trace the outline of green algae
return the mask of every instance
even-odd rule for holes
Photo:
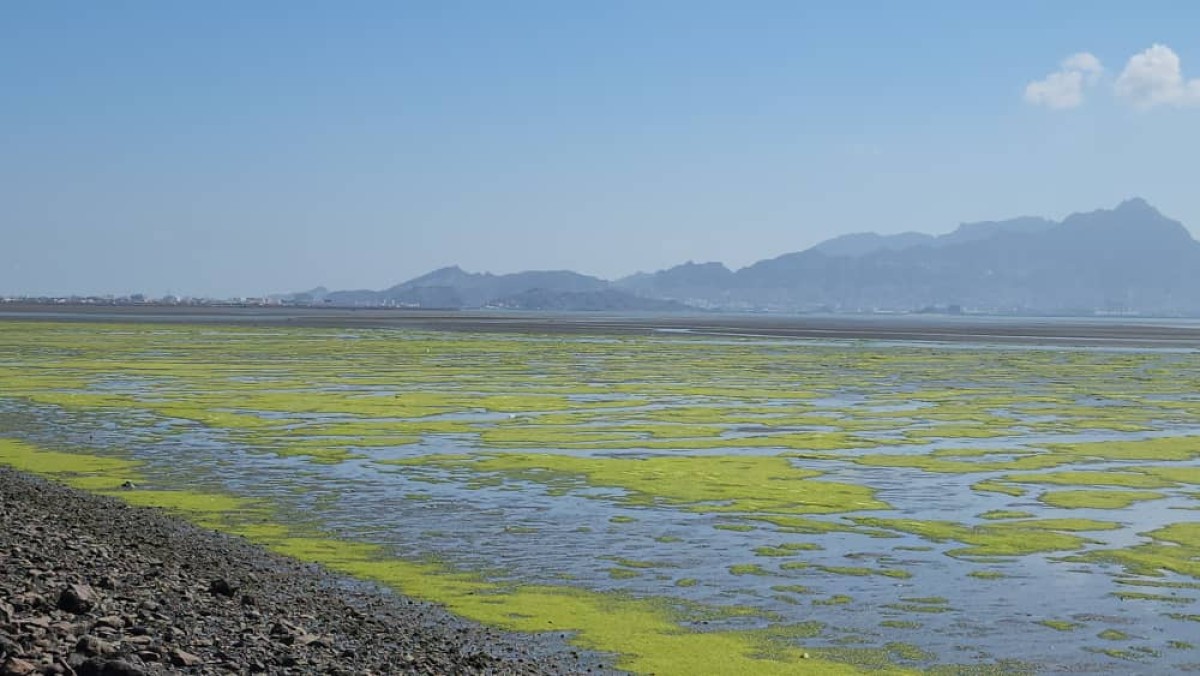
[[[879,627],[895,629],[919,629],[923,626],[921,622],[906,620],[884,620],[879,623]]]
[[[973,557],[1016,556],[1079,549],[1089,542],[1086,538],[1059,531],[1063,525],[1069,530],[1077,530],[1079,525],[1068,521],[1062,524],[1051,523],[1009,522],[991,523],[972,527],[949,521],[924,521],[908,519],[888,519],[872,517],[858,517],[853,520],[861,525],[910,533],[935,542],[955,541],[971,546],[949,551],[947,555]]]
[[[1144,473],[1112,471],[1062,471],[1058,472],[1031,474],[1008,474],[1002,480],[1014,483],[1099,486],[1152,489],[1170,487],[1172,483]]]
[[[531,534],[539,532],[537,528],[528,526],[514,525],[509,525],[504,527],[503,532],[507,534]]]
[[[1147,579],[1125,578],[1118,578],[1113,581],[1121,585],[1152,587],[1157,588],[1184,589],[1200,590],[1200,582],[1193,582],[1171,581]]]
[[[1037,623],[1060,632],[1070,632],[1085,626],[1080,623],[1063,620],[1039,620]]]
[[[116,458],[60,452],[43,449],[16,439],[0,438],[0,463],[25,472],[51,476],[66,483],[91,490],[117,489],[126,481],[138,478],[138,462]]]
[[[1126,650],[1111,648],[1100,648],[1086,647],[1085,650],[1117,659],[1133,661],[1145,656],[1146,655],[1130,650]]]
[[[928,605],[936,605],[949,603],[948,598],[937,596],[932,597],[901,597],[901,601],[909,603]]]
[[[666,564],[658,562],[637,560],[620,557],[601,557],[612,561],[621,566],[629,568],[644,569],[666,567],[670,567],[670,564]]]
[[[776,592],[795,594],[810,594],[814,593],[812,589],[804,585],[794,584],[788,584],[784,585],[774,585],[770,588]]]
[[[776,546],[762,546],[754,549],[755,555],[766,557],[782,557],[793,556],[802,551],[814,551],[824,549],[819,545],[814,543],[802,542],[792,542],[790,543],[782,543]]]
[[[1042,502],[1053,507],[1072,509],[1080,508],[1099,509],[1122,509],[1138,502],[1160,499],[1167,496],[1163,493],[1152,491],[1077,490],[1076,490],[1054,491],[1044,493],[1038,498]]]
[[[1026,489],[1008,484],[1000,481],[988,479],[977,482],[970,486],[974,490],[984,492],[991,492],[1004,494],[1016,497],[1022,496],[1026,494]]]
[[[993,510],[978,515],[980,519],[993,520],[1022,519],[1031,517],[1035,515],[1028,512],[1009,510]]]
[[[733,575],[754,575],[765,576],[770,573],[757,564],[735,564],[728,567],[729,573]]]
[[[815,535],[844,532],[866,535],[873,537],[895,537],[894,533],[885,530],[859,527],[845,523],[820,520],[806,517],[765,515],[746,516],[749,520],[765,522],[776,526],[779,531],[796,534],[811,534]]]
[[[858,485],[814,480],[821,472],[797,468],[785,457],[704,456],[629,458],[598,458],[561,455],[507,453],[467,456],[457,455],[425,456],[415,459],[378,461],[382,464],[409,466],[433,466],[499,474],[514,480],[524,480],[554,485],[575,482],[583,486],[619,488],[628,492],[622,502],[640,505],[668,504],[685,505],[693,512],[764,512],[824,514],[887,508],[886,504],[874,499],[872,490]]]
[[[1127,467],[1127,471],[1146,474],[1161,480],[1169,485],[1182,484],[1200,485],[1200,467],[1190,466],[1163,466],[1149,466]]]
[[[739,524],[720,523],[712,525],[714,529],[736,532],[750,532],[756,530],[754,526],[747,524]]]
[[[1104,640],[1117,641],[1121,641],[1129,639],[1129,635],[1121,631],[1110,628],[1103,630],[1097,634],[1097,637]]]
[[[862,465],[878,467],[899,467],[920,469],[927,472],[944,473],[968,473],[1002,471],[1022,469],[1042,469],[1056,467],[1071,462],[1069,457],[1050,454],[1026,454],[1007,461],[980,461],[948,460],[927,455],[875,454],[854,457],[853,462]]]
[[[986,580],[994,580],[1003,579],[1009,577],[1004,573],[999,571],[989,570],[975,570],[967,573],[969,577]]]
[[[810,603],[817,606],[833,606],[849,604],[853,601],[852,597],[845,595],[838,594],[822,599],[815,599]]]
[[[1148,439],[1136,441],[1109,441],[1072,444],[1052,444],[1048,446],[1054,452],[1074,456],[1107,460],[1146,460],[1169,461],[1189,460],[1200,456],[1200,440],[1196,437],[1180,436]]]
[[[838,566],[830,566],[818,565],[812,567],[818,570],[831,574],[862,577],[875,575],[894,578],[905,579],[912,577],[912,574],[905,570],[890,568],[884,568],[880,569],[864,567]]]
[[[952,609],[945,605],[939,604],[895,603],[883,604],[881,607],[908,613],[914,613],[935,614],[948,612]]]
[[[1150,601],[1163,602],[1175,604],[1188,604],[1194,602],[1195,598],[1138,592],[1118,591],[1109,594],[1124,601]]]

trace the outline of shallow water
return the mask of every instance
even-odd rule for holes
[[[250,330],[6,324],[0,342],[10,357],[0,363],[0,433],[48,448],[135,459],[147,488],[194,490],[264,500],[279,520],[338,539],[379,544],[401,559],[424,560],[518,586],[549,585],[702,603],[676,618],[681,627],[716,632],[819,622],[819,634],[786,640],[824,657],[865,664],[865,655],[843,649],[908,644],[913,650],[890,649],[888,661],[920,667],[947,664],[1012,666],[1013,659],[1036,671],[1179,671],[1197,667],[1198,565],[1181,572],[1108,560],[1068,560],[1091,552],[1128,551],[1152,541],[1145,533],[1196,520],[1200,442],[1200,355],[1174,350],[1084,350],[790,341],[738,341],[677,336],[648,339],[443,334],[390,330]],[[1086,489],[1154,491],[1162,496],[1120,508],[1054,507],[1041,499],[1048,493]],[[1131,486],[1062,483],[1062,472],[1083,470],[1120,478]],[[1042,519],[1072,519],[1047,529],[994,530]],[[1045,467],[1010,466],[1031,455],[1052,459]],[[989,538],[984,556],[964,551],[977,536]],[[995,482],[1021,495],[980,489],[980,481]],[[1200,557],[1189,540],[1175,559]],[[1043,547],[1029,542],[1042,531],[1054,536]],[[1135,446],[1178,438],[1179,447]],[[1129,442],[1134,450],[1110,450],[1104,443]],[[933,437],[909,438],[905,433],[933,429]]]

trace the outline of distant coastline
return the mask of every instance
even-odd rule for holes
[[[178,306],[145,304],[120,306],[11,303],[0,306],[0,321],[175,323],[226,325],[379,328],[450,331],[571,334],[587,333],[654,336],[669,332],[711,337],[894,341],[914,341],[938,343],[997,343],[1019,345],[1182,348],[1200,350],[1200,319],[1177,318],[976,316],[946,316],[923,314],[796,315],[737,313],[613,313],[341,308],[233,305]]]

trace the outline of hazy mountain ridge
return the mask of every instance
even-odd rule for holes
[[[734,272],[720,263],[686,263],[653,273],[639,273],[611,282],[569,271],[534,271],[500,275],[466,272],[456,266],[442,268],[382,291],[343,291],[324,293],[316,302],[338,305],[385,305],[457,308],[508,307],[523,309],[665,311],[694,308],[770,311],[913,311],[931,307],[960,307],[981,312],[1067,313],[1123,312],[1200,314],[1200,246],[1181,224],[1164,216],[1142,199],[1134,198],[1112,209],[1073,214],[1059,222],[1035,217],[962,224],[952,232],[937,236],[912,232],[895,235],[859,233],[833,238],[805,250],[762,260]],[[320,288],[305,294],[315,299]]]

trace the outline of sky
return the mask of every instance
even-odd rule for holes
[[[1200,2],[1068,2],[841,2],[661,0],[410,0],[404,1],[204,0],[0,2],[0,295],[115,294],[250,296],[312,288],[383,288],[447,264],[500,273],[531,269],[571,269],[609,279],[689,261],[721,261],[734,269],[850,232],[950,232],[958,223],[1033,215],[1059,218],[1140,196],[1200,234],[1200,200],[1195,167],[1200,137]]]

